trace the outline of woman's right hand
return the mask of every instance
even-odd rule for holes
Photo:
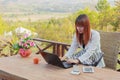
[[[60,58],[62,62],[63,61],[67,61],[68,57],[64,56]]]

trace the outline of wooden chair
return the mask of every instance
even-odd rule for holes
[[[101,40],[101,48],[104,53],[104,58],[106,66],[106,67],[116,70],[117,62],[118,55],[119,51],[120,43],[120,33],[116,32],[100,32]]]

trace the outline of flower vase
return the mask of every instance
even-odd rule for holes
[[[19,49],[19,53],[21,56],[22,57],[26,57],[30,56],[31,52],[31,50],[29,49]]]

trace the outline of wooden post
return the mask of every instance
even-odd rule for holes
[[[55,54],[56,49],[56,45],[54,43],[53,45],[53,54]]]
[[[62,53],[61,57],[63,57],[65,52],[65,48],[64,45],[61,45],[61,55]]]
[[[57,49],[56,53],[59,57],[60,56],[60,52],[61,54],[60,49],[60,44],[56,44]]]

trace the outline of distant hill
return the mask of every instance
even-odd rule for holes
[[[92,8],[96,5],[97,1],[98,0],[0,0],[0,12],[31,12],[35,13],[46,12],[75,12],[77,10],[84,8],[86,6],[88,6]]]
[[[77,10],[81,9],[87,6],[88,6],[93,9],[94,9],[94,7],[96,4],[98,0],[0,0],[0,12],[31,12],[35,13],[46,12],[73,12]],[[114,4],[114,0],[108,0],[112,5]]]
[[[0,16],[2,13],[2,17],[6,20],[11,20],[16,21],[16,19],[19,20],[26,20],[30,19],[34,21],[35,20],[39,20],[48,19],[52,17],[57,18],[67,16],[70,12],[70,14],[78,10],[83,9],[86,7],[90,7],[89,8],[94,10],[98,0],[0,0]],[[114,1],[115,0],[108,0],[113,6]]]

